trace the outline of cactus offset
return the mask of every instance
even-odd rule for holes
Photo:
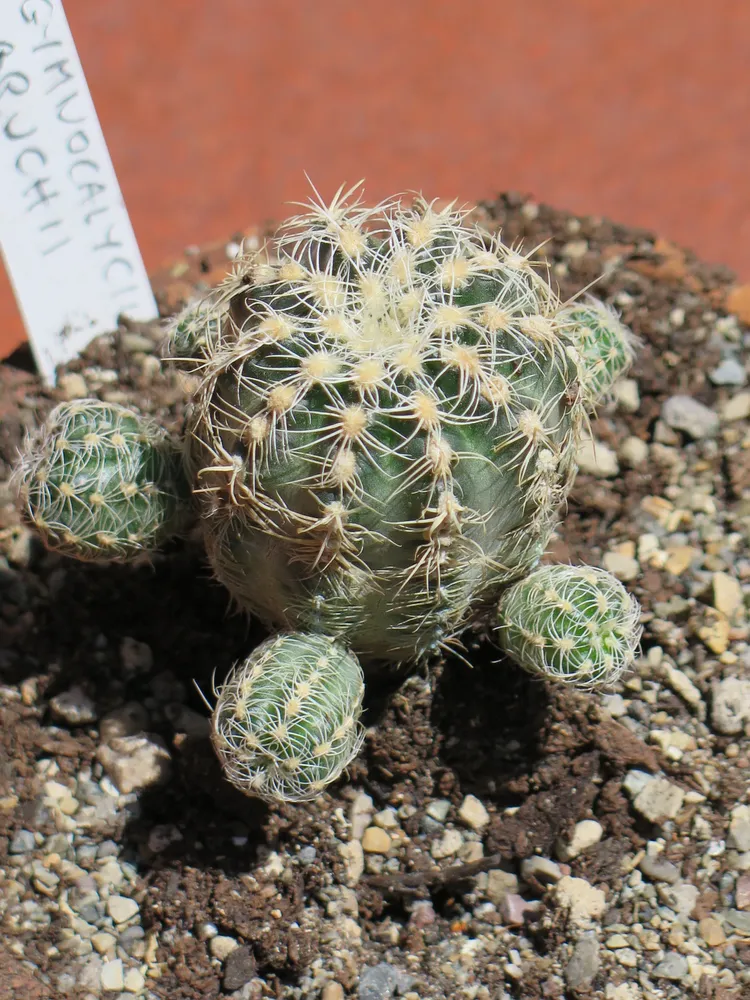
[[[180,458],[162,428],[121,406],[88,399],[58,405],[27,443],[17,472],[26,519],[36,527],[47,546],[80,559],[96,561],[126,561],[154,548],[178,529],[183,515],[186,489],[183,483]]]
[[[640,636],[638,625],[640,610],[637,603],[616,578],[600,568],[552,565],[540,568],[508,589],[501,598],[498,617],[500,642],[504,650],[523,667],[533,673],[585,687],[612,684],[632,664]]]
[[[362,671],[355,657],[327,637],[292,633],[279,635],[262,643],[245,661],[235,667],[219,690],[212,719],[213,742],[228,779],[241,790],[269,800],[300,801],[316,797],[330,781],[334,781],[357,754],[364,738],[360,718],[364,688]]]
[[[581,357],[582,388],[585,402],[590,407],[607,394],[613,384],[632,364],[637,340],[631,332],[621,321],[613,309],[591,296],[583,302],[577,302],[563,308],[558,315],[558,321],[564,326],[576,345]]]
[[[536,564],[551,534],[555,510],[573,482],[575,444],[585,417],[580,388],[578,352],[556,315],[560,304],[528,258],[464,224],[462,213],[418,200],[412,208],[390,203],[368,209],[339,197],[286,224],[270,258],[244,260],[218,296],[214,323],[222,332],[209,343],[190,436],[190,459],[204,510],[207,545],[213,569],[239,603],[271,624],[340,636],[360,655],[400,660],[435,652],[463,628],[473,607],[494,600],[502,586]]]

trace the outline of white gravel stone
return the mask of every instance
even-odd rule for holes
[[[490,817],[488,811],[480,800],[475,796],[470,794],[465,797],[460,807],[458,815],[461,820],[468,826],[476,831],[482,830],[489,822]]]
[[[740,852],[745,852],[750,851],[750,806],[743,804],[734,807],[730,815],[728,845],[736,850]]]
[[[434,859],[439,860],[455,855],[460,849],[463,843],[463,838],[460,832],[454,829],[447,829],[441,837],[432,843],[431,850],[431,854]]]
[[[598,821],[591,819],[584,819],[575,825],[572,836],[569,842],[558,840],[556,847],[557,857],[564,862],[570,861],[600,842],[603,835],[603,827]]]
[[[635,436],[628,436],[621,444],[618,452],[618,456],[621,462],[628,467],[636,469],[641,467],[647,462],[649,453],[648,443]]]
[[[445,822],[451,807],[450,801],[445,799],[432,801],[427,807],[425,811],[427,815],[438,822]]]
[[[80,686],[75,686],[53,697],[50,701],[50,713],[57,721],[61,721],[73,726],[85,725],[94,722],[97,717],[97,713],[95,703],[83,690]]]
[[[675,395],[668,399],[662,406],[661,417],[668,426],[675,430],[683,431],[696,440],[715,436],[719,429],[719,417],[714,411],[689,395]]]
[[[347,879],[349,886],[353,886],[357,884],[361,877],[364,871],[364,852],[361,842],[356,839],[347,843],[339,844],[338,850],[343,860],[347,873]]]
[[[123,964],[120,958],[104,963],[101,969],[100,976],[101,987],[105,991],[121,991],[124,987],[124,981]]]
[[[744,391],[735,394],[728,400],[723,403],[720,408],[720,414],[723,421],[730,422],[747,419],[750,415],[750,392]]]
[[[750,681],[733,677],[729,677],[713,685],[711,718],[713,730],[726,735],[736,735],[742,732],[750,721]]]
[[[700,691],[683,671],[671,665],[666,664],[664,669],[667,682],[672,689],[688,704],[694,707],[702,706],[702,696]]]
[[[239,942],[230,936],[218,935],[210,939],[209,945],[209,949],[212,956],[222,962],[239,946]]]
[[[498,906],[509,894],[516,894],[518,891],[518,879],[515,874],[498,869],[493,869],[488,874],[488,881],[486,891],[487,898]]]
[[[159,736],[155,734],[143,734],[136,736],[128,736],[112,739],[108,745],[100,745],[97,751],[97,756],[108,775],[115,784],[122,795],[167,781],[171,773],[171,758],[168,750]]]
[[[613,394],[619,408],[626,412],[633,413],[637,412],[640,406],[640,402],[639,386],[637,380],[630,378],[620,378],[613,384],[612,389]]]
[[[562,908],[568,910],[571,924],[575,927],[580,928],[598,920],[604,915],[606,908],[606,898],[604,892],[590,885],[586,880],[569,876],[563,876],[555,887],[555,897]]]
[[[602,442],[586,437],[581,441],[576,454],[576,461],[580,471],[598,478],[614,478],[619,472],[619,465],[616,453]]]
[[[675,818],[681,809],[684,798],[684,791],[678,786],[664,778],[654,777],[635,795],[633,802],[634,808],[649,821],[657,825],[661,825],[669,819]]]
[[[139,968],[131,967],[125,972],[123,984],[126,991],[135,994],[139,993],[145,988],[145,979]]]
[[[116,924],[125,923],[133,917],[139,912],[139,904],[131,898],[118,895],[111,895],[107,901],[107,911]]]
[[[640,573],[640,566],[638,560],[631,556],[616,552],[606,552],[602,559],[602,567],[623,582],[631,581],[637,578]]]
[[[545,884],[553,884],[559,881],[563,876],[562,871],[558,865],[550,859],[535,855],[525,859],[521,862],[521,877],[525,880],[534,879]]]
[[[743,386],[747,380],[746,372],[744,366],[740,361],[733,357],[727,357],[721,361],[719,365],[709,373],[709,377],[712,382],[717,385]]]
[[[349,813],[349,820],[351,827],[350,835],[353,840],[361,840],[365,831],[370,824],[374,811],[374,806],[372,798],[365,793],[359,792],[356,795],[352,802]]]

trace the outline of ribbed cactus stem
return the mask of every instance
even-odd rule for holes
[[[27,440],[16,474],[26,519],[35,526],[47,547],[79,559],[94,561],[128,561],[159,544],[180,529],[186,513],[186,489],[179,454],[163,429],[129,409],[94,399],[83,399],[55,406],[42,426]]]
[[[498,636],[502,648],[522,667],[545,678],[567,682],[584,688],[612,684],[633,661],[640,637],[639,605],[614,576],[599,568],[553,565],[540,568],[508,589],[501,598],[498,619]]]
[[[360,720],[364,687],[362,671],[357,659],[336,642],[324,636],[295,633],[278,635],[264,642],[244,661],[236,666],[218,692],[212,719],[213,742],[228,780],[246,794],[277,801],[302,801],[316,797],[331,782],[335,780],[358,753],[364,736]]]

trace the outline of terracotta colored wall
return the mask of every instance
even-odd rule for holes
[[[530,192],[538,199],[648,227],[750,277],[750,2],[741,0],[631,0],[617,5],[600,0],[466,0],[462,4],[441,0],[153,0],[66,0],[65,5],[147,264],[152,269],[187,244],[221,238],[235,230],[280,214],[285,200],[306,198],[305,169],[326,196],[342,182],[367,177],[369,195],[376,198],[406,188],[469,200],[510,188]],[[4,276],[0,274],[0,354],[23,336]]]

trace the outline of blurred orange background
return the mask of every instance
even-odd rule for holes
[[[469,202],[514,189],[556,206],[649,228],[750,279],[750,6],[749,0],[633,0],[617,5],[598,0],[464,0],[378,0],[377,4],[342,0],[105,0],[64,0],[65,7],[148,269],[154,269],[188,245],[216,240],[285,213],[284,202],[308,197],[307,172],[323,195],[330,196],[341,182],[367,178],[367,196],[376,199],[406,188]],[[22,327],[4,274],[0,270],[0,357],[24,339]]]

